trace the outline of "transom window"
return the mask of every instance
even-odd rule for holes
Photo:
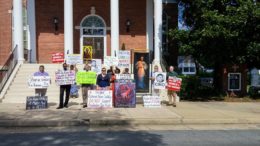
[[[105,26],[106,26],[103,20],[103,19],[98,16],[94,15],[90,15],[92,16],[88,16],[82,21],[81,26],[83,35],[105,35]]]

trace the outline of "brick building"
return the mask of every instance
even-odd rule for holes
[[[177,22],[178,8],[175,0],[85,0],[1,0],[0,5],[0,64],[4,63],[6,58],[12,49],[17,45],[17,58],[20,63],[26,61],[34,63],[51,63],[51,53],[62,52],[65,54],[83,54],[83,46],[90,45],[93,47],[93,57],[102,59],[106,56],[113,56],[121,49],[124,43],[126,49],[131,49],[135,51],[146,52],[150,52],[155,60],[159,63],[161,56],[161,49],[165,43],[168,43],[164,36],[165,22],[167,22],[167,27],[177,27]],[[175,49],[170,49],[170,55]],[[169,14],[165,18],[165,13]]]

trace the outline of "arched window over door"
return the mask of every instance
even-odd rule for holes
[[[100,16],[96,15],[89,15],[82,19],[80,27],[81,33],[80,32],[81,38],[81,53],[83,56],[84,63],[86,60],[93,59],[103,59],[106,54],[106,25],[104,21]]]

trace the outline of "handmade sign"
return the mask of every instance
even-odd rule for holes
[[[180,91],[181,87],[182,79],[181,78],[173,77],[169,77],[168,80],[168,87],[167,85],[168,90],[176,91]]]
[[[130,68],[130,62],[131,52],[127,50],[128,51],[124,51],[120,50],[119,52],[118,50],[118,67],[121,68]]]
[[[96,72],[90,71],[85,72],[87,71],[80,71],[78,72],[77,72],[76,76],[76,80],[77,84],[96,84],[96,79],[97,77]]]
[[[52,54],[52,63],[59,63],[64,62],[64,53],[56,53]]]
[[[74,64],[72,65],[78,64],[82,64],[83,63],[82,56],[79,54],[68,54],[67,57],[66,63],[69,64]]]
[[[156,71],[154,75],[155,79],[153,85],[154,85],[154,89],[165,89],[166,85],[167,85],[166,78],[166,73],[157,72]]]
[[[118,66],[118,61],[117,57],[107,56],[105,56],[104,61],[104,65],[108,67],[113,66]]]
[[[158,96],[143,96],[143,99],[144,107],[150,108],[154,108],[161,107],[161,106],[160,102],[161,104],[160,97]]]
[[[88,108],[111,108],[112,106],[112,91],[110,90],[88,90]]]
[[[132,74],[116,74],[116,78],[117,80],[124,79],[133,80],[134,79],[134,75]]]
[[[26,103],[26,110],[35,109],[44,109],[48,108],[48,97],[46,96],[27,96]]]
[[[75,83],[75,71],[67,71],[59,70],[55,72],[55,81],[57,85],[70,85]]]
[[[134,80],[116,80],[115,85],[115,107],[135,107],[136,105],[136,97],[135,84]]]
[[[28,83],[28,87],[31,88],[40,88],[38,89],[43,88],[48,88],[50,85],[50,80],[51,80],[50,76],[31,76],[30,78],[29,76]]]

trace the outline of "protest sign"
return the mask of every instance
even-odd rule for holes
[[[29,88],[46,88],[50,86],[50,80],[51,80],[50,76],[31,76],[30,78],[29,76],[28,83]]]
[[[59,63],[64,62],[64,53],[56,53],[52,54],[52,63]]]
[[[28,96],[26,99],[26,110],[35,109],[44,109],[48,108],[48,97],[46,96]]]
[[[55,81],[57,85],[67,85],[74,84],[75,82],[75,71],[67,71],[59,70],[55,72]]]
[[[167,85],[168,90],[176,91],[180,91],[181,87],[182,79],[181,78],[173,77],[169,77],[168,80],[168,87]]]
[[[117,57],[107,56],[105,56],[104,59],[104,65],[108,67],[113,66],[118,66],[118,61]]]
[[[91,63],[91,71],[93,71],[97,73],[98,74],[102,73],[101,72],[102,66],[102,60],[100,59],[92,59],[90,65]]]
[[[154,87],[154,89],[165,89],[166,85],[167,85],[166,78],[166,73],[156,72],[154,74],[155,79],[153,83]]]
[[[110,90],[88,90],[88,108],[111,108],[112,106],[112,91]]]
[[[92,58],[93,52],[92,48],[94,47],[91,46],[83,46],[83,60],[85,64],[87,60],[91,60]]]
[[[120,50],[119,52],[118,50],[118,67],[121,68],[130,68],[130,62],[131,52],[127,50],[128,51],[124,51]]]
[[[154,108],[161,107],[161,106],[160,102],[161,104],[160,97],[158,96],[143,96],[143,99],[144,107],[150,108]]]
[[[130,80],[134,79],[134,75],[132,74],[116,74],[116,79],[118,80],[122,79],[126,79]]]
[[[77,84],[96,84],[96,79],[97,77],[96,72],[90,71],[81,71],[77,72],[76,76],[76,80]]]
[[[135,82],[132,80],[116,80],[115,85],[115,107],[135,107],[136,105],[136,97],[135,86]]]
[[[66,63],[69,64],[74,64],[72,65],[78,64],[82,64],[83,63],[82,56],[79,54],[68,54],[67,57]]]

